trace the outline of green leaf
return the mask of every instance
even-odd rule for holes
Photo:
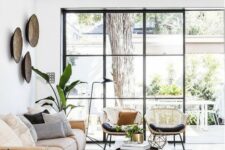
[[[67,86],[66,86],[64,91],[65,93],[66,96],[67,94],[67,93],[71,91],[75,86],[81,83],[80,80],[78,80],[73,82],[69,85]]]
[[[65,107],[66,111],[69,107],[71,110],[74,109],[75,107],[79,107],[72,104],[69,104]]]
[[[39,102],[44,100],[55,101],[55,99],[51,96],[47,96],[49,97],[43,98],[41,99],[36,101],[35,103],[39,103]]]
[[[48,102],[44,103],[41,105],[42,107],[45,106],[49,106],[53,107],[53,104],[51,103],[46,103]]]
[[[66,102],[67,102],[62,88],[58,85],[56,86],[57,88],[58,94],[60,98],[61,108],[67,107],[66,106]]]
[[[45,73],[41,72],[40,70],[36,69],[32,66],[32,70],[40,76],[47,82],[49,83],[49,76]]]
[[[71,64],[68,64],[60,78],[59,87],[60,85],[61,89],[64,89],[66,84],[69,80],[72,73]]]

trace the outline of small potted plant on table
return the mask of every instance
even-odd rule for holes
[[[141,128],[136,124],[132,125],[128,125],[125,129],[125,131],[127,135],[127,137],[131,139],[131,141],[139,143],[143,143],[144,137],[143,132],[143,128]]]

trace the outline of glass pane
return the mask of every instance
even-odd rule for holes
[[[90,120],[88,128],[88,135],[91,137],[101,141],[103,140],[103,133],[100,122],[99,121],[99,116],[102,114],[103,110],[103,99],[93,99],[91,105]],[[88,109],[90,100],[86,99],[72,99],[68,101],[69,103],[74,105],[77,106],[83,106],[81,107],[77,107],[71,111],[70,116],[69,114],[68,119],[77,120],[86,120],[87,122],[88,116]],[[88,138],[87,140],[89,140]]]
[[[106,53],[109,54],[142,54],[143,52],[143,14],[141,13],[107,13],[106,16],[106,27],[107,31],[106,38]]]
[[[113,83],[107,83],[106,86],[106,97],[111,98],[116,98],[114,97],[121,98],[126,98],[133,97],[131,98],[139,97],[143,97],[143,61],[142,57],[136,56],[108,56],[106,60],[107,61],[106,66],[106,76],[114,81]]]
[[[146,99],[146,106],[147,104],[146,110],[148,110],[148,111],[152,109],[153,108],[176,108],[183,112],[183,99],[160,99],[154,98],[156,99]]]
[[[124,108],[129,108],[134,109],[138,111],[143,114],[143,99],[121,99],[117,98],[119,99],[106,99],[106,107],[115,107],[120,106]]]
[[[103,14],[101,13],[70,13],[66,14],[66,46],[67,54],[83,54],[81,55],[90,54],[103,54]]]
[[[151,56],[146,58],[146,93],[147,97],[182,97],[183,93],[183,57],[181,56],[162,56],[164,57],[157,56],[151,57]]]
[[[224,55],[220,54],[188,54],[186,58],[186,112],[189,117],[188,121],[187,136],[187,142],[193,143],[207,143],[211,142],[216,143],[223,143],[225,138],[223,132],[225,130],[224,125],[221,124],[224,117],[224,107],[225,109],[224,100],[224,90],[225,92],[224,83]],[[206,132],[202,132],[203,129]]]
[[[199,54],[203,53],[208,54],[216,54],[214,53],[224,54],[224,12],[222,11],[188,11],[186,14],[186,52],[192,54]]]
[[[99,83],[95,83],[93,87],[93,89],[91,89],[92,85],[92,83],[97,81],[101,82],[103,79],[103,58],[101,57],[94,57],[96,56],[90,57],[84,57],[68,56],[67,59],[67,65],[68,63],[72,64],[72,75],[70,79],[70,82],[77,80],[79,80],[85,82],[87,82],[76,86],[76,88],[71,92],[70,93],[70,97],[82,97],[89,98],[91,95],[91,90],[93,90],[93,97],[103,97],[103,85]]]
[[[186,56],[186,78],[185,76],[186,84],[186,112],[188,116],[188,122],[186,138],[187,143],[224,143],[225,138],[223,134],[225,130],[224,121],[224,107],[225,109],[224,100],[224,93],[225,89],[224,86],[224,55],[224,11],[188,11],[186,14],[186,52],[188,53]]]
[[[224,35],[224,11],[187,11],[186,14],[186,34],[189,35]]]
[[[182,54],[183,52],[183,18],[182,13],[147,13],[146,16],[146,53],[149,54]]]

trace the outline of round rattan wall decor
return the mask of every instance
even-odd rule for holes
[[[37,43],[38,45],[39,35],[39,24],[37,16],[34,13],[30,18],[28,22],[27,21],[26,30],[26,36],[27,40],[32,47],[36,47]]]
[[[19,63],[21,56],[23,47],[23,43],[22,32],[20,28],[18,27],[17,27],[14,32],[12,36],[10,45],[11,49],[11,54],[14,59],[16,63]]]
[[[31,57],[29,52],[27,52],[23,59],[22,64],[22,74],[27,83],[29,83],[31,79],[32,73],[32,64]]]

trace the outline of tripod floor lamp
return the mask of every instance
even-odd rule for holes
[[[98,82],[98,81],[92,83],[91,90],[91,95],[89,103],[88,112],[88,118],[87,122],[88,120],[86,132],[87,138],[91,140],[93,142],[102,148],[103,148],[98,142],[98,140],[92,137],[88,136],[88,129],[90,121],[90,115],[92,102],[93,98],[93,92],[95,83],[96,84],[105,84],[106,83],[113,82],[111,79],[103,78],[103,81],[102,82]]]

